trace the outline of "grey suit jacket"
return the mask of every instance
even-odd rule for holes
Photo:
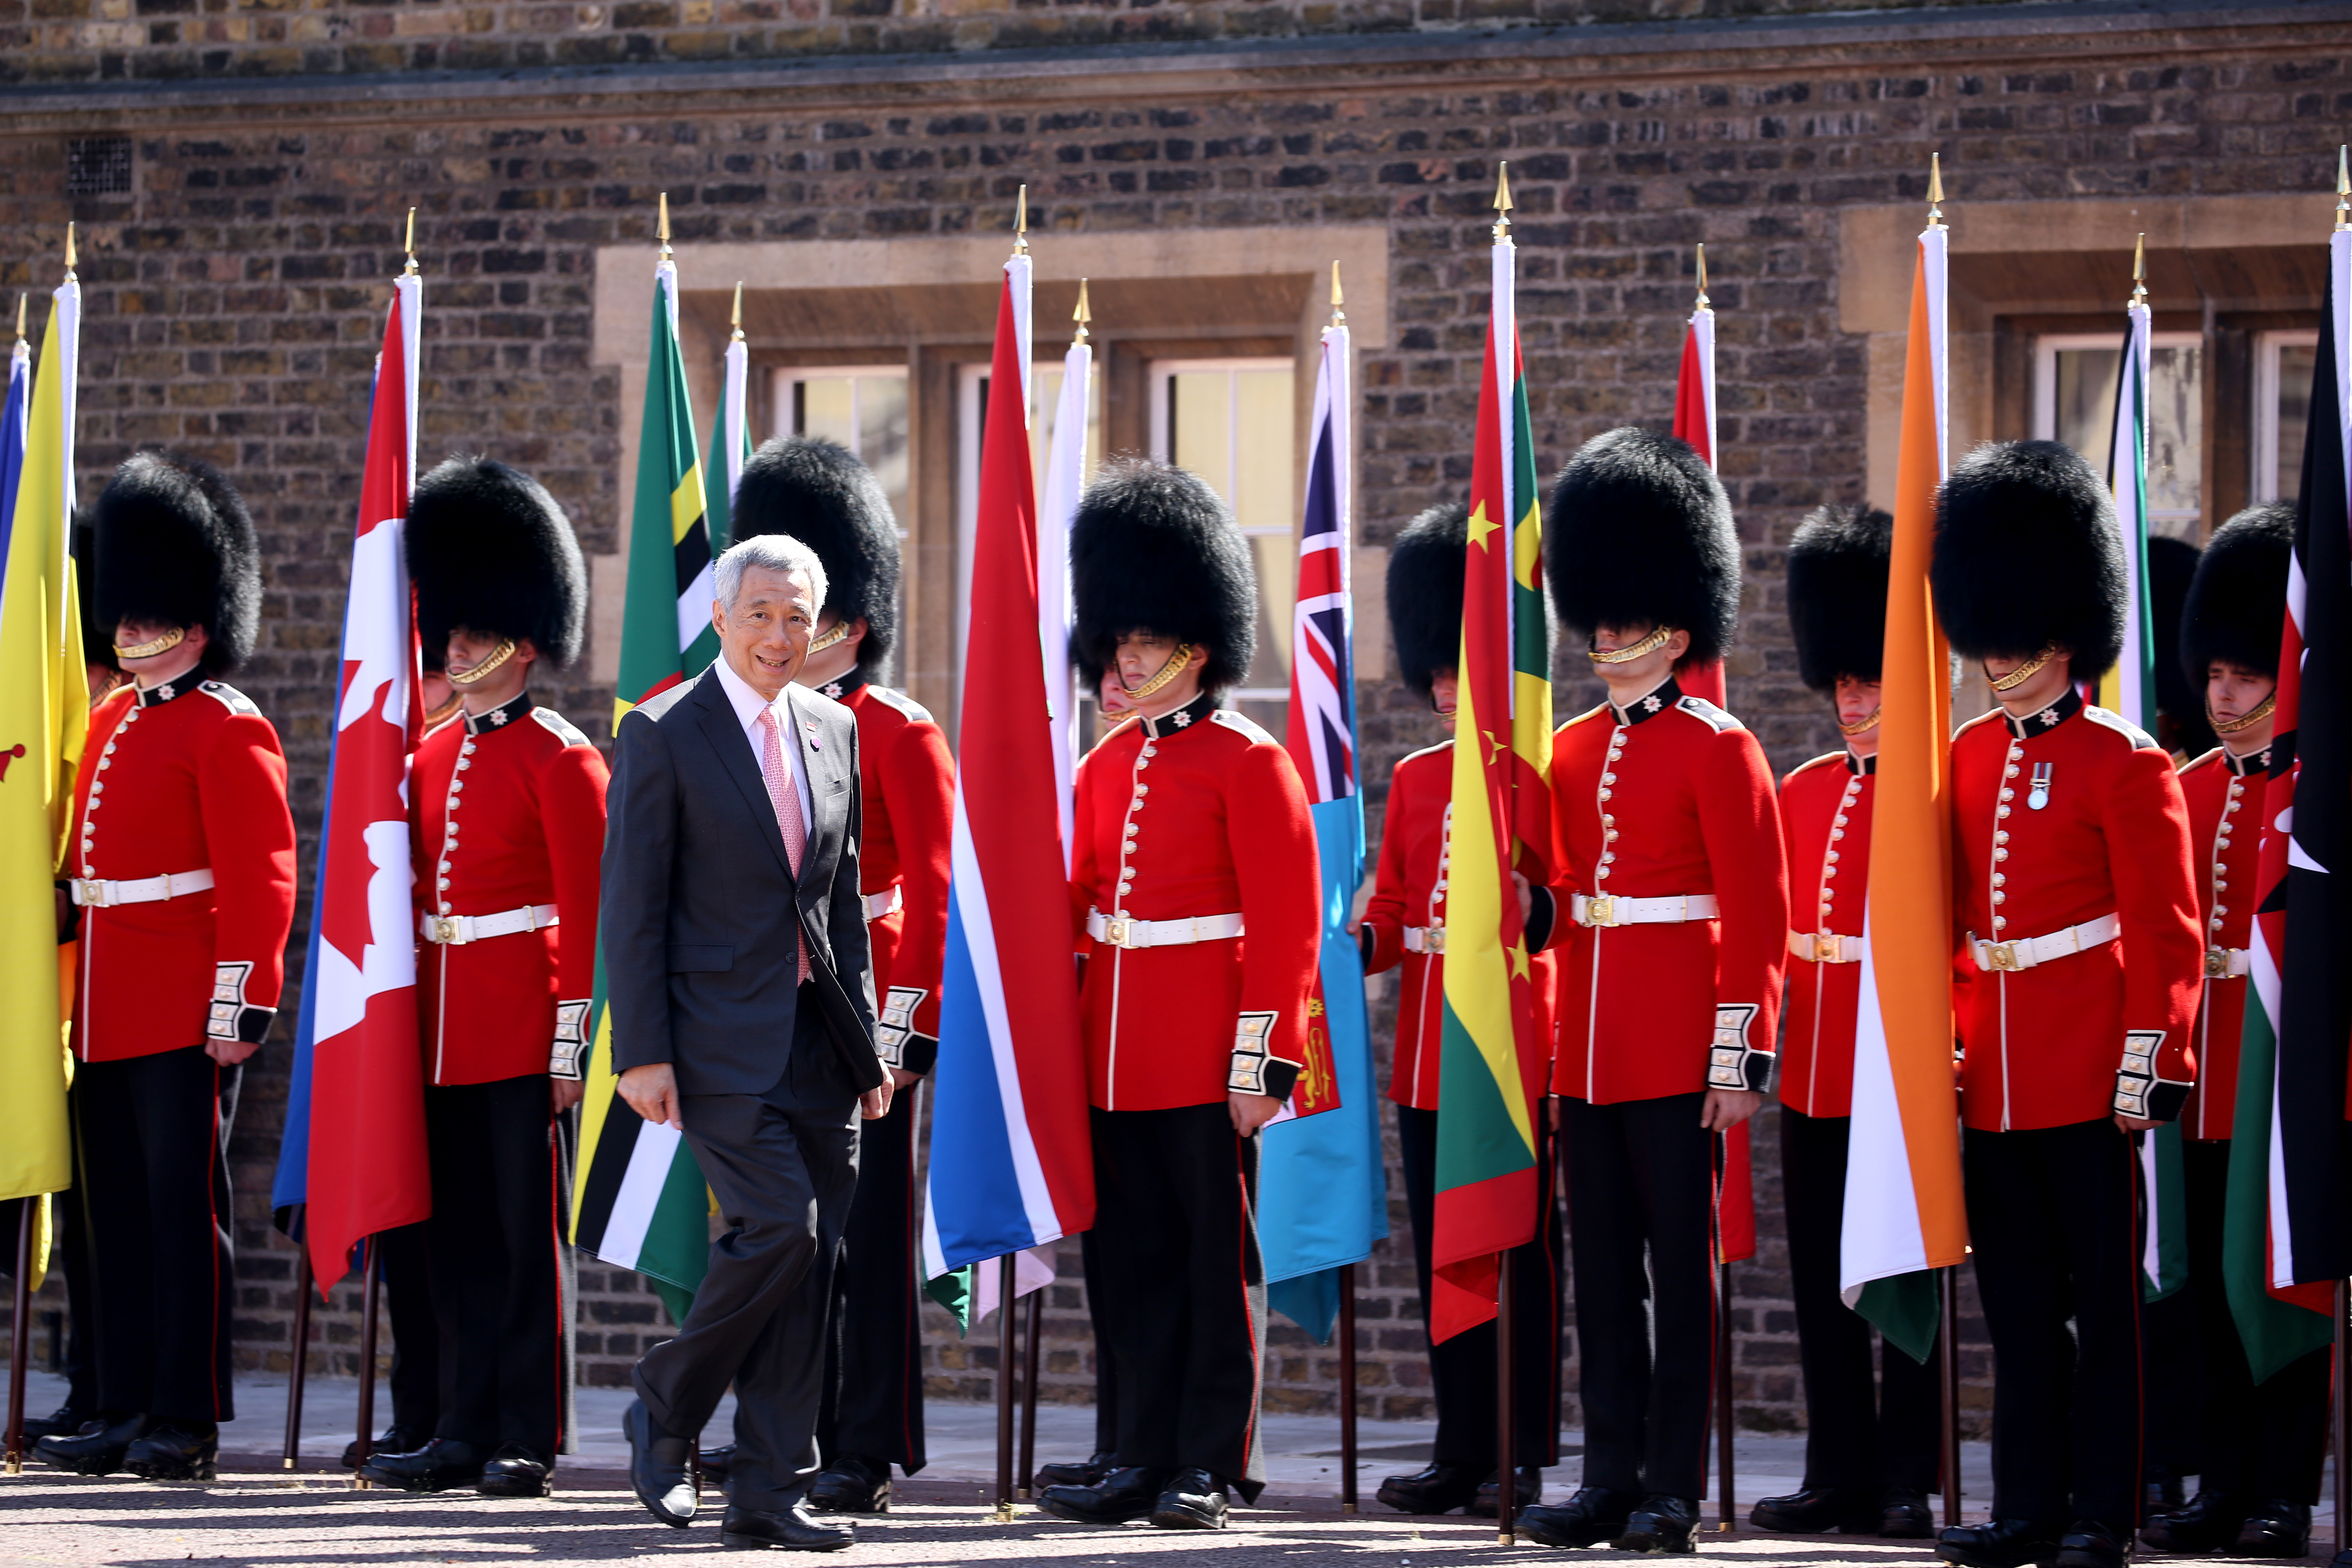
[[[793,1043],[799,994],[795,938],[806,942],[829,1051],[819,1070],[853,1094],[878,1086],[886,1074],[874,1047],[875,1003],[856,855],[862,828],[856,723],[850,709],[803,687],[789,688],[788,705],[814,813],[799,877],[793,877],[758,760],[716,674],[709,672],[650,700],[624,717],[615,734],[599,915],[616,1071],[656,1062],[672,1063],[681,1094],[761,1094],[782,1079]]]

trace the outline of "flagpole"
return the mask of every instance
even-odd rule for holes
[[[305,1241],[297,1245],[294,1275],[296,1297],[282,1468],[289,1471],[298,1468],[299,1448],[306,1388],[307,1352],[313,1281]],[[303,1229],[299,1216],[295,1226],[299,1235]]]
[[[1035,1427],[1040,1365],[1043,1289],[1031,1291],[1026,1300],[1026,1319],[1024,1328],[1021,1438],[1017,1484],[1019,1497],[1025,1501],[1034,1496]]]
[[[381,1250],[375,1237],[366,1238],[367,1257],[362,1283],[362,1313],[359,1369],[357,1453],[358,1468],[363,1468],[372,1456],[376,1352],[379,1322],[377,1285],[380,1274]],[[372,1484],[355,1468],[352,1479],[353,1489],[370,1489]]]
[[[2335,1459],[2334,1492],[2336,1551],[2335,1564],[2346,1564],[2347,1558],[2347,1519],[2352,1519],[2352,1463],[2347,1463],[2347,1439],[2352,1439],[2352,1380],[2347,1377],[2347,1352],[2352,1352],[2352,1333],[2347,1333],[2347,1313],[2352,1313],[2352,1289],[2345,1279],[2336,1281],[2334,1302],[2334,1371],[2331,1422]]]
[[[5,1439],[5,1474],[19,1475],[24,1468],[22,1435],[26,1384],[29,1370],[31,1291],[28,1287],[34,1249],[35,1212],[39,1198],[29,1195],[18,1200],[19,1223],[16,1251],[13,1298],[11,1373]]]
[[[1722,1258],[1721,1231],[1718,1224],[1717,1271],[1718,1315],[1717,1373],[1716,1394],[1719,1479],[1718,1493],[1718,1533],[1737,1532],[1734,1464],[1734,1400],[1732,1359],[1734,1344],[1731,1308],[1731,1268],[1728,1260]],[[1718,1135],[1728,1168],[1728,1135]]]
[[[1356,1406],[1356,1336],[1355,1266],[1351,1263],[1339,1268],[1339,1408],[1343,1474],[1340,1491],[1341,1511],[1346,1515],[1358,1513],[1358,1425]]]
[[[1957,1268],[1938,1268],[1940,1333],[1937,1348],[1941,1404],[1944,1415],[1940,1436],[1943,1477],[1943,1524],[1955,1528],[1961,1523],[1962,1482],[1960,1437],[1958,1415],[1959,1389],[1959,1364],[1956,1329],[1958,1310]]]
[[[995,1516],[999,1522],[1011,1522],[1014,1517],[1013,1491],[1013,1380],[1014,1370],[1013,1293],[1016,1286],[1014,1254],[1007,1253],[999,1258],[999,1343],[997,1385],[997,1452]]]

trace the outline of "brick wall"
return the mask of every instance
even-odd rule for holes
[[[608,76],[476,91],[422,67],[557,59],[566,40],[597,61],[712,48],[807,47],[969,47],[1135,27],[1293,30],[1327,25],[1314,5],[949,8],[902,16],[770,5],[243,7],[0,0],[0,68],[56,82],[154,75],[416,68],[404,90],[276,99],[255,94],[33,94],[0,102],[0,290],[50,287],[67,218],[79,220],[86,299],[80,437],[83,495],[138,445],[169,441],[212,458],[238,478],[262,531],[268,586],[262,647],[240,683],[279,724],[292,762],[307,907],[368,377],[402,209],[415,201],[426,275],[424,452],[469,446],[535,470],[569,509],[591,554],[616,547],[618,377],[589,361],[592,256],[598,246],[649,238],[654,193],[671,192],[682,259],[714,240],[1003,231],[1015,186],[1029,184],[1041,248],[1058,232],[1378,220],[1391,229],[1393,341],[1361,364],[1361,531],[1370,544],[1465,485],[1485,302],[1486,205],[1499,157],[1512,160],[1521,264],[1519,303],[1539,464],[1547,470],[1613,423],[1667,420],[1694,241],[1706,241],[1719,326],[1723,464],[1750,569],[1729,695],[1782,768],[1832,744],[1826,710],[1796,684],[1779,592],[1782,542],[1810,506],[1860,497],[1866,415],[1862,346],[1839,327],[1841,208],[1920,199],[1929,149],[1941,150],[1956,223],[1971,199],[2322,189],[2347,96],[2341,24],[2245,24],[2197,34],[2011,35],[1962,48],[1922,29],[1826,42],[1747,34],[1736,51],[1697,26],[1629,63],[1608,49],[1489,52],[1442,39],[1420,56],[1091,80],[1086,69],[747,84]],[[250,1068],[237,1135],[240,1364],[282,1369],[288,1357],[291,1259],[266,1214],[290,1052],[284,1026]],[[1799,1420],[1769,1119],[1760,1131],[1763,1253],[1738,1271],[1743,1420],[1780,1427]],[[1428,1414],[1401,1203],[1363,1296],[1362,1410],[1376,1416]],[[587,1377],[611,1384],[662,1317],[633,1275],[583,1268]],[[1362,690],[1364,762],[1375,827],[1390,764],[1435,732],[1401,688]],[[1333,1358],[1276,1328],[1269,1405],[1329,1409]],[[68,139],[121,132],[133,140],[130,191],[68,196]],[[1084,1319],[1075,1283],[1053,1292],[1049,1397],[1084,1397]],[[935,1395],[984,1395],[993,1344],[958,1344],[938,1318],[925,1354]],[[353,1367],[350,1290],[316,1319],[321,1368]],[[539,693],[601,739],[611,693],[575,686]],[[1581,676],[1561,682],[1562,714],[1598,698]],[[1970,1345],[1971,1401],[1982,1404],[1982,1351]]]

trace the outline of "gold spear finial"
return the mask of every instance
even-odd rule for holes
[[[1706,310],[1710,309],[1710,302],[1707,291],[1707,275],[1704,243],[1699,241],[1696,245],[1696,310]]]
[[[1498,216],[1493,228],[1493,237],[1498,241],[1507,237],[1509,226],[1508,214],[1514,205],[1510,194],[1507,178],[1507,160],[1498,163],[1498,181],[1493,206]]]
[[[743,342],[746,339],[741,327],[741,312],[743,283],[739,279],[734,291],[730,318],[731,342]]]
[[[666,191],[658,195],[657,227],[656,235],[661,260],[667,261],[672,258],[671,239],[671,228]]]
[[[1940,153],[1931,153],[1931,170],[1928,192],[1929,211],[1928,227],[1942,226],[1941,203],[1945,198],[1940,174]]]
[[[1014,255],[1026,255],[1028,251],[1025,237],[1028,223],[1026,210],[1026,184],[1019,186],[1016,201]]]
[[[404,244],[403,247],[406,258],[404,271],[404,275],[413,276],[418,272],[415,253],[415,206],[410,206],[407,211]]]
[[[65,281],[75,281],[78,263],[78,251],[76,224],[69,220],[66,240],[64,259]]]
[[[1337,327],[1346,323],[1343,309],[1344,298],[1341,283],[1339,259],[1335,258],[1331,265],[1331,276],[1330,297],[1331,315],[1330,325]]]
[[[1074,344],[1086,342],[1089,337],[1088,327],[1091,318],[1087,279],[1082,277],[1076,302],[1072,318],[1076,324],[1073,341]]]
[[[26,340],[27,296],[25,292],[20,291],[16,319],[16,337],[18,343],[22,344]]]
[[[2336,230],[2340,231],[2352,230],[2352,162],[2347,162],[2347,149],[2340,145]]]
[[[2145,282],[2145,234],[2137,237],[2133,267],[2134,288],[2128,305],[2134,307],[2145,307],[2148,296]]]

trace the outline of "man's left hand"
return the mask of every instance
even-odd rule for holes
[[[892,1079],[887,1078],[880,1086],[859,1096],[859,1103],[862,1118],[867,1121],[879,1120],[888,1114],[897,1088]]]
[[[1281,1110],[1283,1100],[1271,1096],[1244,1092],[1230,1092],[1228,1098],[1230,1117],[1237,1136],[1252,1137]]]
[[[206,1054],[221,1066],[236,1066],[249,1058],[258,1048],[257,1044],[240,1040],[232,1041],[211,1038],[206,1041]]]
[[[584,1080],[577,1079],[551,1078],[552,1111],[559,1115],[580,1103],[584,1096]]]
[[[2130,1134],[2155,1131],[2163,1124],[2158,1121],[2131,1117],[2117,1111],[2114,1116],[2115,1122],[2120,1131],[2126,1134]]]
[[[887,1069],[895,1090],[906,1090],[921,1081],[923,1075],[899,1068],[893,1067]]]
[[[1757,1091],[1712,1089],[1706,1092],[1702,1114],[1702,1127],[1715,1132],[1727,1132],[1756,1114],[1763,1103],[1763,1095]]]

